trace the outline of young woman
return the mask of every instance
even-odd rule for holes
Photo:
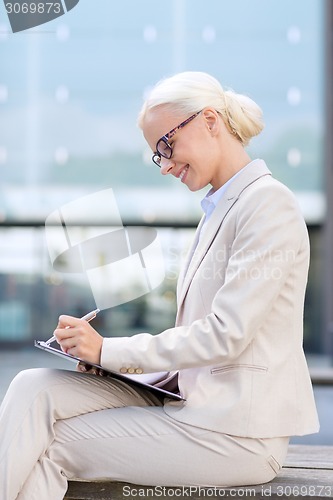
[[[251,160],[244,148],[263,128],[261,110],[250,98],[223,89],[213,77],[201,72],[185,72],[159,82],[152,91],[140,112],[139,123],[153,154],[152,158],[164,175],[171,174],[192,191],[211,186],[202,203],[204,213],[178,283],[178,312],[175,326],[155,336],[145,333],[126,338],[103,338],[86,321],[62,315],[54,333],[62,349],[69,353],[119,372],[178,372],[178,389],[185,401],[160,400],[144,390],[135,389],[125,383],[87,373],[42,369],[23,371],[13,381],[2,404],[0,414],[0,495],[3,500],[63,499],[69,478],[105,478],[149,485],[241,486],[268,482],[279,472],[285,457],[290,436],[318,432],[318,422],[309,375],[302,347],[303,308],[309,260],[309,243],[305,223],[292,193],[272,176],[263,160]]]

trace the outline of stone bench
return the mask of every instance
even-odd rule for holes
[[[333,499],[333,446],[290,445],[286,461],[282,470],[274,480],[267,484],[237,488],[219,488],[179,487],[169,488],[161,486],[143,486],[126,483],[107,481],[70,481],[65,500],[104,500],[147,499],[171,498],[200,500],[204,498],[253,498],[257,500],[270,499],[284,499],[297,497],[301,500],[313,500],[317,498]]]

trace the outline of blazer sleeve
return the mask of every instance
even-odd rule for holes
[[[293,293],[300,295],[297,300],[304,301],[304,291],[306,284],[309,259],[309,246],[307,229],[293,194],[280,183],[271,181],[269,185],[262,183],[259,188],[249,189],[242,194],[217,233],[216,238],[220,238],[225,225],[233,223],[234,233],[230,246],[230,255],[224,269],[224,278],[213,299],[209,313],[187,325],[170,328],[157,335],[151,335],[147,333],[138,334],[132,337],[114,338],[105,338],[103,342],[101,364],[107,369],[122,371],[132,368],[146,373],[158,371],[169,371],[221,363],[234,359],[242,353],[250,343],[263,322],[274,306],[274,302],[284,287],[293,287]],[[182,307],[195,307],[195,304],[186,303],[186,299]],[[200,281],[200,265],[197,274]]]

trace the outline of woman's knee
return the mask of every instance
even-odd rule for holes
[[[35,398],[35,397],[46,389],[52,386],[59,378],[58,370],[56,370],[45,368],[33,368],[31,369],[23,370],[16,375],[9,386],[7,394],[9,396],[13,395],[16,400],[19,396],[24,398],[29,397],[29,399]]]
[[[15,376],[9,386],[9,391],[25,390],[32,389],[38,381],[43,379],[43,373],[44,369],[28,369],[20,372]]]
[[[10,385],[10,387],[15,386],[26,387],[32,389],[34,386],[44,382],[46,377],[48,379],[50,370],[46,368],[33,368],[31,369],[23,370],[16,375]]]

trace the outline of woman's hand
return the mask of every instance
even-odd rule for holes
[[[80,361],[76,366],[76,370],[82,373],[84,373],[101,376],[104,377],[108,376],[108,373],[104,370],[102,368],[98,368],[94,366],[92,366],[84,362]]]
[[[67,353],[92,363],[99,364],[100,361],[103,338],[87,321],[75,317],[63,315],[59,317],[59,321],[57,327],[54,332],[54,335],[62,350]]]

